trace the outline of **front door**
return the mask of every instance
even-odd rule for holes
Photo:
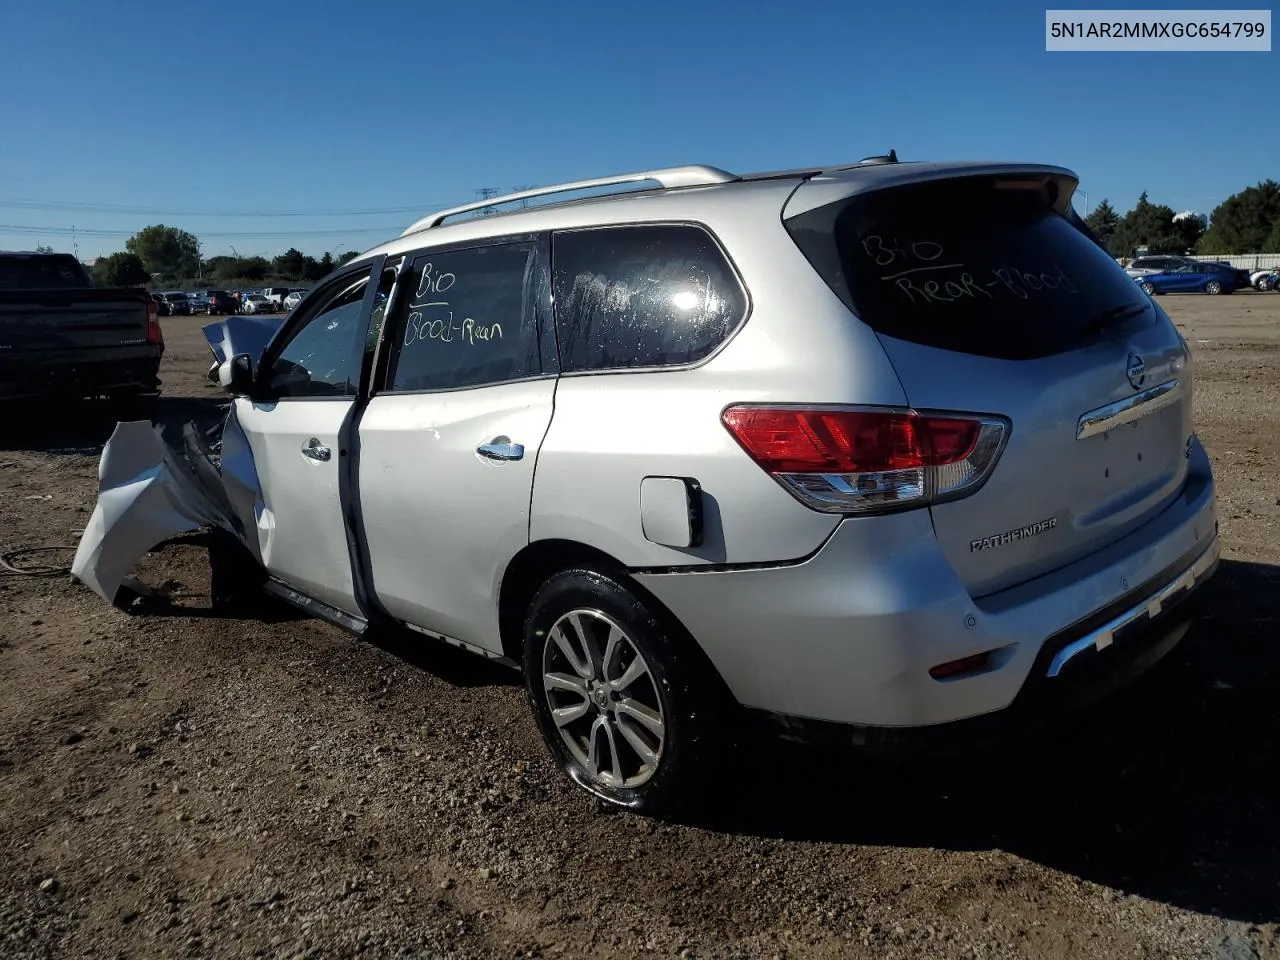
[[[416,255],[403,276],[383,342],[389,353],[384,382],[369,401],[359,424],[359,492],[374,593],[392,617],[464,642],[499,652],[498,594],[502,576],[512,557],[528,543],[530,502],[536,457],[551,420],[556,382],[553,369],[544,370],[540,357],[539,321],[548,318],[545,277],[536,242],[522,240]]]
[[[258,375],[262,397],[236,399],[236,413],[250,446],[262,491],[256,531],[266,572],[305,594],[352,615],[365,616],[356,598],[344,507],[348,494],[344,470],[350,448],[350,431],[364,364],[368,319],[373,299],[368,290],[371,267],[346,272],[309,299],[305,312],[297,313],[264,355]]]

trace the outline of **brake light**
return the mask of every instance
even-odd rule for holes
[[[163,346],[163,336],[158,317],[158,306],[154,300],[149,300],[147,304],[147,325],[146,338],[148,343]]]
[[[928,415],[911,410],[894,410],[731,406],[722,413],[723,423],[747,453],[805,505],[824,512],[865,514],[925,505],[972,493],[988,477],[1003,447],[1009,427],[999,418],[960,414]]]

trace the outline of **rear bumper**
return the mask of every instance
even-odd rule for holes
[[[1187,484],[1176,501],[1138,530],[1097,553],[1037,579],[975,602],[940,553],[927,511],[844,521],[823,548],[806,562],[782,567],[715,572],[635,573],[636,579],[683,621],[740,702],[801,739],[829,724],[842,725],[839,738],[863,743],[897,739],[911,728],[929,728],[982,718],[988,725],[1024,712],[1049,711],[1097,695],[1146,669],[1182,638],[1190,593],[1214,572],[1218,549],[1214,484],[1207,455],[1198,443],[1193,446]],[[993,650],[983,671],[939,681],[929,674],[933,666]],[[1152,599],[1177,582],[1154,615],[1150,610]],[[1099,631],[1110,624],[1110,643]]]
[[[15,358],[0,363],[0,399],[14,399],[34,397],[55,397],[74,398],[107,393],[155,393],[160,389],[159,368],[163,350],[157,347],[125,358],[115,357],[107,359],[89,352],[72,357],[42,358]]]

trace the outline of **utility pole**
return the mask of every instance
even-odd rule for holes
[[[481,200],[487,200],[499,195],[500,189],[489,187],[479,188],[475,191],[477,196]],[[485,207],[480,214],[483,216],[489,216],[493,215],[494,211],[492,207]]]
[[[72,226],[73,250],[73,254],[78,261],[78,245],[76,237],[76,228],[74,224]]]
[[[534,189],[537,185],[518,185],[513,188],[513,192],[518,193]],[[520,201],[520,205],[522,209],[526,209],[529,204],[529,198],[525,198]]]

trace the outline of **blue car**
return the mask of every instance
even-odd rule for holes
[[[1135,279],[1148,295],[1169,293],[1200,292],[1212,294],[1225,294],[1234,292],[1240,285],[1239,271],[1227,265],[1208,262],[1194,263],[1189,262],[1161,272],[1141,275]]]

